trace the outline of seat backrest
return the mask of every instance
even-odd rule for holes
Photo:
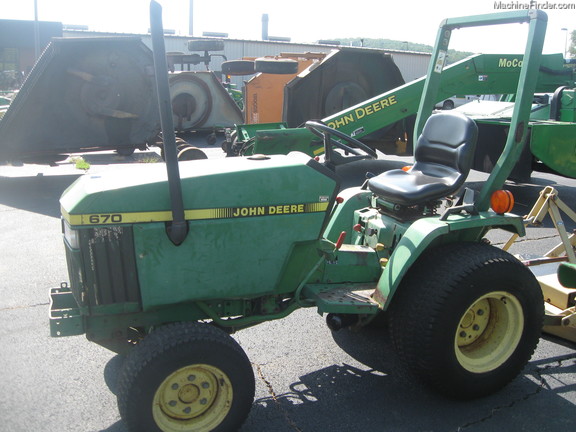
[[[472,166],[477,138],[478,130],[475,122],[462,114],[451,112],[432,115],[427,121],[418,142],[414,156],[415,162],[412,168],[406,172],[400,169],[387,171],[368,180],[368,188],[378,197],[385,202],[398,204],[406,207],[433,202],[456,192],[464,183]]]
[[[473,163],[478,130],[475,122],[462,114],[455,112],[434,114],[428,119],[419,138],[414,156],[415,161],[414,170],[421,171],[425,173],[437,165],[453,169],[466,178]]]

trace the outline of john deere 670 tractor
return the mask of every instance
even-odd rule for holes
[[[542,294],[532,273],[513,256],[482,241],[489,231],[497,228],[521,235],[525,233],[522,218],[509,213],[509,194],[500,190],[523,149],[547,21],[545,13],[531,10],[444,20],[440,26],[416,121],[415,164],[408,170],[392,170],[367,179],[363,186],[340,190],[334,167],[376,156],[373,150],[351,137],[316,121],[305,126],[323,141],[325,155],[319,161],[301,153],[194,161],[177,164],[174,147],[166,145],[167,168],[148,165],[99,176],[84,175],[65,191],[61,199],[64,238],[70,283],[51,290],[51,329],[53,337],[84,334],[88,339],[127,357],[118,383],[118,407],[130,431],[229,431],[238,429],[249,413],[256,387],[250,361],[230,333],[270,320],[283,318],[301,307],[316,307],[332,328],[367,324],[385,310],[394,346],[410,369],[436,390],[450,397],[470,399],[493,393],[514,379],[530,358],[538,342],[544,316]],[[466,188],[465,182],[472,163],[477,137],[477,124],[462,114],[432,114],[451,32],[457,28],[527,22],[529,30],[507,142],[495,168],[479,192]],[[159,101],[166,143],[173,142],[159,4],[152,2],[151,11]]]

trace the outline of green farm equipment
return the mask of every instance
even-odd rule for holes
[[[361,186],[340,191],[335,167],[376,156],[374,150],[339,130],[317,122],[307,121],[307,129],[323,143],[325,156],[320,161],[299,152],[177,163],[168,93],[160,5],[150,3],[159,104],[166,145],[166,173],[159,164],[98,176],[84,175],[65,191],[61,199],[64,240],[70,283],[51,290],[50,326],[53,337],[86,334],[87,339],[126,356],[117,389],[119,412],[131,431],[235,431],[248,415],[256,387],[250,361],[229,333],[288,315],[302,307],[315,307],[332,329],[366,325],[379,315],[388,319],[394,347],[409,368],[433,388],[449,397],[469,399],[491,394],[513,380],[529,360],[539,340],[544,317],[543,295],[533,274],[513,256],[484,242],[485,233],[497,228],[524,236],[523,219],[497,200],[501,188],[520,155],[528,134],[528,123],[540,65],[547,18],[541,11],[522,11],[444,20],[441,24],[416,119],[418,138],[412,169],[392,170],[371,178]],[[475,122],[462,114],[444,113],[429,117],[438,98],[450,34],[456,28],[528,22],[529,36],[515,91],[516,101],[506,144],[498,163],[477,194],[464,184],[472,164],[478,132]],[[280,130],[276,138],[290,140],[290,130]]]
[[[565,176],[576,178],[576,104],[574,95],[576,76],[573,67],[567,67],[562,54],[542,55],[536,78],[536,92],[548,95],[536,98],[528,125],[529,133],[526,147],[510,175],[511,180],[526,182],[534,169],[551,170]],[[511,95],[505,102],[475,102],[464,105],[460,110],[475,120],[479,128],[479,134],[473,169],[490,173],[504,148],[511,117],[516,88],[522,64],[522,55],[488,54],[478,54],[446,67],[443,71],[435,99],[436,104],[455,94],[482,95]],[[419,105],[426,78],[423,77],[324,118],[322,122],[370,145],[386,154],[411,155],[419,132],[414,133],[414,116],[419,110]],[[266,154],[287,154],[292,151],[301,151],[313,156],[322,153],[322,144],[319,139],[314,146],[311,142],[312,134],[303,132],[291,134],[291,138],[282,148],[276,138],[279,132],[269,125],[253,131],[249,139],[237,138],[227,144],[228,154],[245,155],[261,153]],[[241,132],[245,125],[238,125],[236,136],[241,137]],[[491,112],[486,111],[485,106],[493,107]]]

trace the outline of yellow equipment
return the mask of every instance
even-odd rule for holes
[[[525,225],[540,225],[546,216],[550,216],[559,235],[561,242],[549,251],[544,254],[542,258],[524,261],[527,266],[533,266],[565,261],[576,265],[576,258],[574,250],[576,243],[576,233],[567,234],[560,210],[576,222],[576,213],[565,204],[558,196],[558,191],[549,185],[541,191],[538,199],[529,213],[525,218]],[[540,284],[545,301],[546,316],[543,331],[571,341],[576,343],[576,288],[565,287],[559,280],[557,272],[537,274],[537,279]],[[514,233],[502,249],[508,250],[518,236]]]

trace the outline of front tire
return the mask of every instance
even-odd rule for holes
[[[254,396],[255,384],[251,365],[243,350],[232,338],[222,331],[207,324],[187,323],[165,325],[154,331],[140,342],[128,356],[120,376],[118,387],[118,404],[120,413],[130,431],[194,432],[223,431],[237,430],[248,416]]]
[[[527,268],[507,252],[482,243],[454,243],[429,250],[414,264],[398,289],[390,307],[390,327],[392,340],[400,356],[411,370],[425,382],[446,396],[461,399],[471,399],[492,394],[506,385],[517,376],[530,359],[539,340],[544,314],[542,293],[534,276]]]

